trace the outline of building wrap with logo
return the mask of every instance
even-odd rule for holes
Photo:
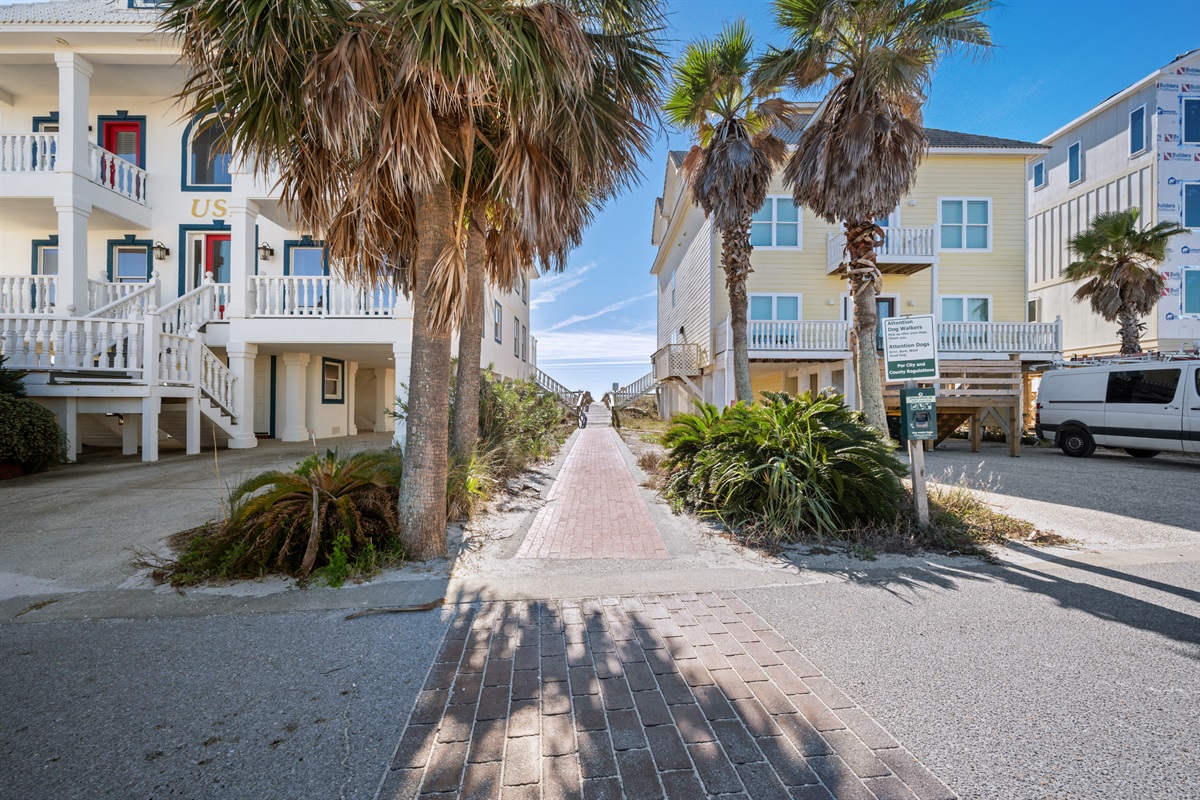
[[[1190,125],[1194,126],[1200,104],[1200,81],[1188,79],[1200,77],[1200,66],[1183,65],[1176,68],[1175,73],[1187,82],[1159,81],[1156,86],[1156,105],[1159,110],[1157,129],[1158,162],[1156,180],[1158,221],[1175,222],[1188,226],[1200,212],[1192,207],[1200,203],[1200,140]],[[1172,237],[1162,271],[1165,285],[1158,307],[1159,339],[1193,341],[1200,340],[1200,276],[1200,227],[1188,227],[1185,233]]]

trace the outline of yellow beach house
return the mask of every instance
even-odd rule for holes
[[[912,192],[880,223],[888,237],[877,253],[884,284],[878,300],[879,316],[935,314],[943,376],[954,378],[941,384],[946,423],[957,425],[992,408],[1011,411],[1021,405],[1022,374],[1034,364],[1058,358],[1062,346],[1060,322],[1027,322],[1026,257],[1027,163],[1047,150],[1040,144],[928,128],[929,147]],[[832,387],[857,403],[850,338],[852,306],[841,269],[844,241],[842,230],[797,207],[777,174],[764,206],[753,215],[748,337],[754,391],[781,390],[793,393]],[[652,240],[658,249],[651,271],[657,280],[657,351],[653,357],[653,380],[658,383],[660,412],[665,417],[690,409],[697,399],[723,406],[735,399],[728,301],[720,259],[721,236],[690,198],[681,168],[685,152],[669,153],[662,198],[655,205]],[[955,389],[962,395],[958,411],[949,414]],[[785,134],[794,146],[800,130]]]

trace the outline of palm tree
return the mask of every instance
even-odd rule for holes
[[[787,156],[784,143],[770,129],[789,108],[788,104],[774,96],[777,85],[754,78],[753,40],[743,20],[727,25],[716,38],[690,44],[675,65],[672,88],[664,108],[668,122],[690,131],[697,140],[682,164],[693,200],[711,217],[722,238],[722,261],[729,298],[736,399],[747,402],[753,401],[747,341],[747,278],[751,269],[751,217],[763,204],[775,170]]]
[[[867,421],[880,430],[887,430],[878,357],[874,346],[878,325],[875,295],[883,283],[874,252],[884,233],[872,220],[890,213],[912,186],[927,143],[922,122],[922,106],[934,66],[942,55],[957,48],[980,53],[991,47],[990,31],[981,16],[991,8],[991,0],[774,0],[778,23],[791,38],[790,47],[770,51],[761,62],[761,78],[800,90],[832,82],[832,86],[806,126],[784,172],[784,183],[792,189],[795,202],[832,224],[844,224],[847,245],[845,265],[854,305],[854,333],[859,395]]]
[[[549,241],[551,250],[577,236],[588,206],[601,203],[635,176],[637,159],[648,150],[649,124],[661,78],[658,0],[557,0],[535,4],[504,0],[292,0],[286,3],[233,0],[174,0],[167,10],[164,28],[180,37],[188,76],[183,93],[189,115],[221,111],[233,145],[263,174],[277,164],[282,195],[298,226],[326,240],[335,270],[363,286],[389,282],[410,295],[414,312],[404,470],[398,506],[407,553],[420,560],[444,554],[451,330],[468,310],[466,246],[474,155],[483,147],[496,161],[490,193],[510,208],[508,238],[529,242]]]
[[[1070,245],[1079,260],[1072,262],[1063,273],[1069,281],[1088,280],[1073,294],[1076,302],[1089,301],[1092,310],[1108,322],[1119,322],[1118,334],[1122,355],[1135,354],[1141,351],[1139,340],[1147,327],[1140,319],[1154,310],[1164,287],[1159,265],[1165,260],[1168,238],[1187,231],[1176,223],[1164,222],[1143,230],[1138,229],[1139,208],[1135,207],[1122,211],[1099,213],[1088,228],[1071,238]]]

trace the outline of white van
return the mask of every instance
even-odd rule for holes
[[[1036,431],[1039,437],[1052,439],[1068,456],[1089,457],[1098,445],[1123,449],[1134,458],[1150,458],[1162,451],[1200,452],[1200,359],[1114,363],[1098,366],[1062,367],[1043,373],[1038,391]]]

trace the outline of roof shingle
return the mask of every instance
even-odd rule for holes
[[[128,0],[56,0],[52,2],[31,2],[0,6],[0,24],[42,24],[57,25],[86,24],[141,24],[157,22],[160,11],[154,8],[130,8]]]

